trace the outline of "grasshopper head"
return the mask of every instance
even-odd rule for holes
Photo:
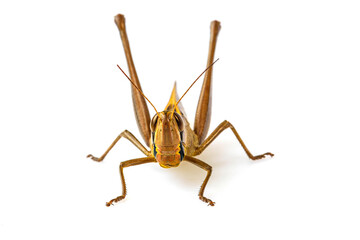
[[[161,167],[168,168],[173,167],[177,167],[183,159],[185,154],[184,151],[183,142],[182,142],[184,126],[182,118],[177,112],[169,111],[164,111],[155,115],[151,121],[150,126],[152,133],[152,152],[155,158]]]

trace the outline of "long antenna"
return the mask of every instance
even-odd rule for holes
[[[190,86],[182,96],[176,103],[174,107],[173,113],[172,112],[172,116],[174,112],[178,104],[186,94],[197,81],[201,76],[215,64],[219,59],[218,57],[214,62],[205,69],[196,79]]]
[[[149,102],[156,112],[156,114],[158,115],[159,119],[160,117],[159,113],[155,107],[151,102],[144,94],[135,84],[128,76],[121,68],[118,64],[117,66],[121,71],[127,78],[131,83],[140,93],[145,99]]]
[[[190,86],[182,96],[177,102],[175,106],[175,108],[178,104],[190,89],[202,75],[214,65],[219,59],[219,58],[217,59],[209,66],[201,73],[198,77]]]

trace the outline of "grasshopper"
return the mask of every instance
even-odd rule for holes
[[[212,206],[216,203],[204,196],[204,191],[212,172],[212,167],[201,160],[195,157],[203,152],[225,129],[230,128],[249,158],[253,160],[257,160],[263,158],[267,155],[272,157],[274,154],[267,152],[263,154],[254,156],[248,149],[238,133],[231,123],[225,120],[206,138],[209,129],[211,114],[212,92],[211,84],[212,82],[212,66],[216,61],[214,63],[214,56],[217,37],[220,30],[220,21],[212,21],[210,27],[210,43],[207,62],[207,67],[203,73],[194,81],[181,98],[178,97],[175,84],[171,94],[170,99],[163,112],[158,112],[155,107],[142,92],[140,83],[135,68],[131,53],[125,26],[125,18],[122,14],[115,15],[115,22],[119,30],[130,74],[130,77],[118,66],[131,83],[133,105],[136,119],[142,138],[150,149],[149,151],[130,131],[126,130],[119,135],[117,137],[100,158],[95,157],[89,153],[88,157],[95,161],[101,162],[118,141],[122,138],[126,138],[138,148],[146,157],[128,160],[120,163],[119,169],[122,186],[122,194],[106,203],[106,207],[124,199],[127,193],[123,169],[127,167],[148,163],[158,163],[161,167],[166,168],[177,167],[182,161],[186,161],[205,170],[207,174],[202,184],[198,195],[200,200]],[[194,129],[191,128],[180,101],[193,85],[203,74],[205,74],[196,112],[194,125]],[[153,117],[150,121],[150,115],[145,99],[149,102],[157,113]]]

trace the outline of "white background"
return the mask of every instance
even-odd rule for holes
[[[256,1],[249,1],[45,1],[2,1],[0,5],[0,112],[0,158],[0,239],[276,239],[359,239],[360,207],[359,119],[360,7],[358,1],[280,1]],[[206,172],[185,162],[177,169],[162,169],[156,163],[124,169],[129,193],[124,201],[109,208],[105,208],[105,202],[121,194],[118,166],[121,161],[143,156],[128,140],[121,140],[101,164],[86,158],[87,154],[101,155],[120,132],[127,128],[142,141],[133,114],[129,83],[115,66],[127,67],[118,31],[112,19],[118,13],[125,14],[130,45],[144,92],[160,110],[165,106],[176,79],[180,95],[205,68],[208,46],[210,21],[217,19],[222,23],[216,54],[221,60],[214,66],[212,119],[210,131],[225,119],[233,123],[253,154],[272,151],[276,157],[255,162],[248,159],[231,132],[227,130],[199,157],[213,166],[213,174],[204,194],[216,202],[216,207],[210,207],[198,200],[197,193]],[[192,124],[201,85],[200,81],[182,101]]]

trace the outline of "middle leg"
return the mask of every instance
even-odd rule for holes
[[[117,136],[117,137],[100,158],[95,157],[91,154],[90,153],[87,157],[92,159],[93,160],[98,162],[103,161],[103,160],[109,152],[116,144],[120,139],[121,138],[123,137],[127,139],[132,143],[141,151],[147,156],[149,157],[151,156],[151,152],[146,149],[132,133],[127,130],[126,130]]]
[[[230,128],[245,151],[249,158],[253,160],[257,160],[263,158],[267,155],[271,156],[271,157],[275,155],[273,153],[267,152],[263,154],[254,156],[248,149],[243,141],[240,137],[236,130],[231,123],[225,120],[212,132],[209,136],[195,151],[194,155],[198,155],[204,151],[218,136],[219,134],[225,130],[225,129]]]

